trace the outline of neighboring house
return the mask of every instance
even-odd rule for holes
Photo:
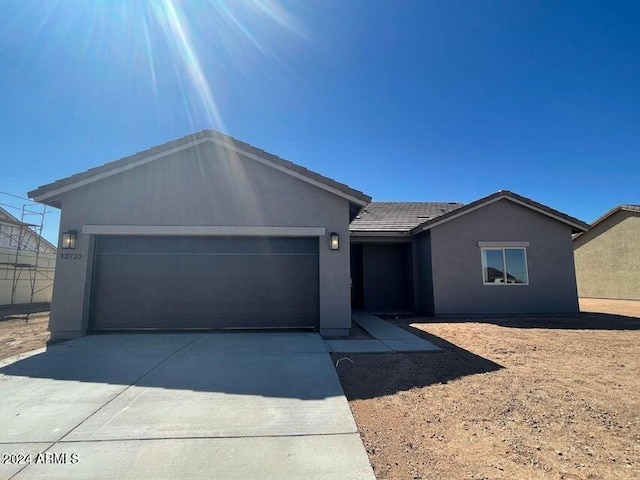
[[[352,290],[355,306],[375,310],[413,309],[438,313],[536,312],[577,311],[571,233],[588,229],[584,223],[509,192],[501,192],[464,207],[459,204],[400,204],[417,206],[408,213],[396,213],[392,204],[370,203],[370,196],[218,132],[204,131],[40,187],[29,193],[30,198],[61,209],[61,247],[66,246],[57,265],[50,329],[54,340],[72,338],[94,331],[141,329],[307,328],[329,335],[346,335],[351,325]],[[486,286],[483,280],[482,258],[486,264]],[[377,207],[388,205],[388,216]]]
[[[34,226],[22,221],[4,209],[0,207],[0,305],[35,303],[46,303],[51,301],[56,257],[56,248],[34,230]]]
[[[580,297],[640,300],[640,205],[621,205],[614,208],[596,220],[589,231],[575,236],[573,241],[578,291]]]

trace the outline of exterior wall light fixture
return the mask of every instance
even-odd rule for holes
[[[75,249],[76,247],[77,234],[77,230],[70,230],[62,233],[62,244],[61,249]]]
[[[334,232],[333,231],[330,235],[330,249],[333,250],[339,250],[339,237],[338,233]]]

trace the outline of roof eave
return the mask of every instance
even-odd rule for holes
[[[152,152],[160,147],[154,147],[145,155],[141,155],[140,159],[100,172],[57,187],[55,182],[41,186],[29,192],[28,196],[38,202],[53,206],[49,201],[53,198],[81,187],[140,166],[153,161],[207,142],[224,147],[249,158],[329,192],[346,199],[351,203],[361,208],[371,202],[371,197],[363,193],[342,184],[347,192],[316,179],[261,157],[249,151],[230,144],[231,141],[242,143],[232,137],[225,135],[226,139],[220,138],[223,134],[206,131],[191,135],[191,139],[175,145],[175,140],[167,144],[172,146],[153,153]],[[273,155],[268,154],[283,162],[287,161]],[[315,172],[309,172],[320,177],[327,178]],[[138,153],[124,159],[135,157]]]
[[[503,199],[506,199],[530,209],[568,225],[572,228],[572,233],[583,233],[591,228],[586,223],[563,214],[557,211],[509,191],[500,191],[459,208],[451,211],[437,218],[429,220],[414,228],[410,233],[415,235],[479,209]],[[545,208],[537,206],[540,205]]]
[[[594,220],[589,229],[595,229],[598,225],[617,213],[623,211],[636,212],[636,213],[640,212],[640,209],[627,205],[618,205],[607,212],[601,216]],[[572,238],[575,240],[580,237],[580,236],[587,231],[583,231],[578,233]]]
[[[368,230],[364,231],[360,230],[350,230],[349,234],[352,238],[353,236],[372,237],[396,237],[400,236],[405,237],[411,237],[412,235],[410,231],[387,231],[389,230],[381,231],[376,231]]]

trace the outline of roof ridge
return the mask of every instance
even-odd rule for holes
[[[426,205],[431,204],[463,204],[463,202],[447,201],[373,201],[369,204],[399,204],[401,205],[414,204]]]

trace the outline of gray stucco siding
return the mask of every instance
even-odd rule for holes
[[[345,199],[279,171],[209,143],[206,143],[112,176],[68,192],[60,197],[62,208],[60,231],[75,230],[81,232],[84,225],[188,226],[198,225],[223,226],[324,227],[327,234],[319,239],[319,283],[320,329],[338,333],[350,328],[349,261],[349,201]],[[54,285],[51,322],[52,339],[74,338],[85,333],[87,327],[93,256],[93,236],[79,233],[77,247],[73,252],[82,255],[81,259],[59,260]],[[329,251],[327,236],[336,231],[341,237],[340,251]]]
[[[502,199],[430,229],[431,263],[433,279],[433,309],[436,314],[562,313],[578,311],[578,307],[571,235],[571,227],[567,225],[505,199]],[[503,242],[530,242],[526,249],[529,285],[483,285],[481,250],[478,241]]]

